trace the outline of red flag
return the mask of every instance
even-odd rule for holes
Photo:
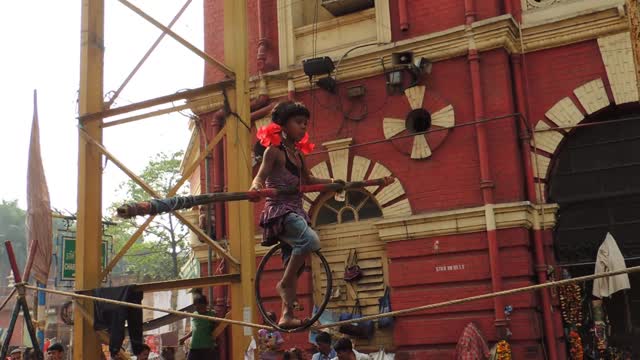
[[[52,254],[53,241],[52,238],[52,224],[49,194],[47,185],[41,156],[37,107],[37,94],[34,90],[34,110],[31,133],[27,177],[27,238],[31,249],[29,258],[27,262],[27,268],[31,265],[35,279],[42,284],[47,284]]]

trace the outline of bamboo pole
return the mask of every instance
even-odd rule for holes
[[[124,5],[167,34],[210,64],[216,67],[230,78],[234,78],[234,72],[224,64],[213,58],[190,43],[167,27],[162,24],[126,0],[118,0]]]
[[[232,84],[232,80],[225,80],[214,84],[207,85],[202,87],[174,93],[154,98],[115,108],[103,110],[102,109],[86,113],[87,114],[80,114],[78,118],[82,121],[86,121],[101,118],[101,119],[136,111],[180,100],[188,100],[213,93],[224,89]]]
[[[123,82],[114,93],[110,100],[105,104],[105,108],[109,109],[114,102],[133,77],[164,38],[167,34],[166,32],[162,32],[136,65]],[[186,10],[192,1],[193,0],[187,0],[178,12],[167,26],[167,28],[171,28],[178,20]]]
[[[102,158],[100,152],[81,135],[84,131],[98,143],[102,143],[102,115],[98,115],[86,120],[81,120],[89,113],[101,113],[104,109],[103,85],[104,41],[104,0],[82,0],[80,79],[79,94],[79,130],[78,171],[78,202],[76,256],[76,274],[75,283],[78,288],[96,288],[100,285],[102,225]],[[90,323],[82,318],[80,312],[75,312],[76,318],[73,329],[74,360],[99,359],[101,350]],[[89,316],[93,318],[93,304],[89,302],[84,304],[88,308]]]
[[[81,131],[80,134],[90,143],[95,147],[149,194],[157,198],[160,197],[158,193],[132,171],[129,169],[103,146],[93,139],[87,134]],[[101,274],[101,279],[104,279],[150,224],[155,218],[151,217],[142,224],[109,263]],[[207,151],[203,154],[195,161],[187,167],[182,177],[167,194],[167,196],[172,196],[176,194],[179,189],[199,165],[204,158],[222,138],[225,132],[225,127],[219,133],[207,146]],[[220,255],[229,259],[233,264],[237,266],[238,261],[216,242],[207,235],[194,226],[185,218],[180,214],[175,214],[181,221],[201,238],[216,250]]]
[[[191,208],[195,206],[209,204],[217,202],[225,202],[245,200],[256,200],[263,197],[274,197],[302,193],[338,191],[357,188],[363,188],[371,186],[387,186],[396,180],[392,177],[388,177],[363,181],[351,182],[344,184],[337,183],[309,185],[279,189],[265,189],[253,191],[218,193],[212,193],[182,197],[176,197],[159,200],[155,200],[126,204],[117,209],[118,216],[122,218],[130,218],[143,215],[154,215],[172,212],[179,210]]]

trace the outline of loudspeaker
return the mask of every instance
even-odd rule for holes
[[[392,53],[392,66],[409,65],[413,63],[414,56],[412,52],[400,52],[398,53]]]
[[[326,75],[331,73],[335,68],[333,61],[330,57],[323,57],[319,58],[315,58],[303,60],[303,69],[305,74],[310,77],[318,75]]]

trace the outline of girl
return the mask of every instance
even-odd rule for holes
[[[272,112],[272,123],[268,126],[260,129],[257,134],[261,144],[266,147],[260,168],[251,186],[252,191],[268,188],[282,188],[298,186],[305,184],[324,184],[337,182],[344,184],[342,180],[314,178],[305,164],[303,155],[312,151],[314,146],[308,142],[307,125],[310,115],[308,109],[301,103],[286,101],[275,106]],[[310,220],[302,206],[302,193],[287,195],[267,199],[259,223],[264,228],[262,246],[271,246],[279,241],[283,242],[283,259],[286,267],[282,278],[278,283],[276,288],[282,300],[282,316],[277,324],[283,328],[298,328],[304,323],[295,317],[294,310],[297,306],[296,295],[297,275],[301,272],[307,255],[320,249],[320,243],[317,233],[309,226]]]

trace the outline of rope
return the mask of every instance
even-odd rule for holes
[[[622,270],[585,276],[512,289],[452,300],[379,314],[361,317],[357,319],[341,321],[312,327],[313,330],[336,327],[349,324],[406,314],[470,302],[480,300],[510,295],[518,293],[531,291],[554,287],[601,278],[630,273],[640,272],[640,265]],[[24,288],[76,298],[103,302],[128,307],[158,311],[188,317],[197,318],[224,323],[261,329],[273,330],[269,326],[210,316],[167,309],[156,308],[149,306],[108,299],[51,289],[44,288],[40,288],[22,283],[14,285],[17,287],[23,286]]]
[[[154,307],[109,299],[102,298],[63,291],[44,288],[37,288],[37,287],[25,284],[16,284],[16,287],[23,286],[26,288],[31,290],[42,291],[50,293],[82,299],[108,303],[116,305],[147,310],[153,310],[181,316],[204,319],[205,320],[213,321],[261,329],[271,330],[272,328],[268,326],[223,318],[204,315]]]
[[[640,265],[622,270],[598,274],[591,275],[534,285],[496,292],[481,295],[458,299],[437,303],[379,314],[367,316],[352,320],[341,321],[333,323],[316,326],[311,329],[319,329],[328,328],[355,323],[410,313],[427,310],[479,300],[487,299],[502,296],[511,295],[517,293],[530,291],[553,287],[600,278],[637,272],[640,272]]]

